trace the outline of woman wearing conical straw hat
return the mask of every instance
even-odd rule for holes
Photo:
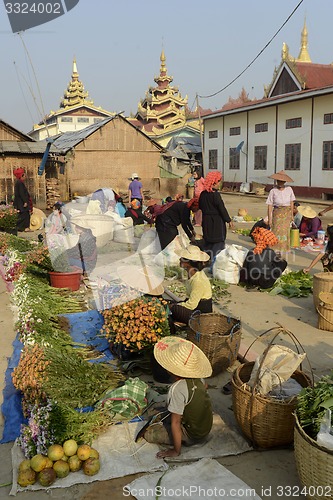
[[[301,238],[311,238],[314,240],[317,236],[318,231],[321,231],[322,229],[321,219],[317,215],[316,211],[308,205],[302,206],[301,204],[298,208],[298,212],[300,213],[302,217],[299,229]]]
[[[285,186],[286,182],[293,182],[293,179],[288,176],[283,170],[269,176],[269,178],[273,179],[277,182],[270,191],[266,203],[268,207],[268,223],[271,230],[276,236],[278,239],[278,244],[275,248],[276,251],[283,252],[288,252],[290,249],[290,227],[293,220],[293,203],[296,199],[293,191],[290,186]]]
[[[205,442],[212,427],[213,418],[211,402],[202,378],[211,376],[212,368],[208,359],[201,349],[191,342],[178,337],[170,336],[165,337],[155,344],[154,355],[159,364],[175,377],[175,381],[170,387],[167,398],[167,412],[162,412],[162,419],[158,415],[153,418],[143,434],[144,438],[149,442],[160,444],[171,445],[171,448],[163,450],[157,453],[157,458],[180,456],[182,444],[189,446],[198,443]]]

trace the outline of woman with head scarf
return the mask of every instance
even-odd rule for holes
[[[161,250],[167,247],[174,239],[178,234],[178,226],[181,225],[184,231],[192,243],[195,243],[195,234],[193,226],[190,219],[190,210],[185,202],[173,200],[163,205],[158,205],[156,200],[150,200],[147,204],[148,206],[146,215],[149,219],[148,211],[151,217],[151,223],[155,222],[155,226],[159,239]]]
[[[150,223],[150,219],[146,217],[142,211],[141,203],[136,199],[135,199],[131,201],[130,206],[125,213],[124,217],[128,217],[132,218],[134,227],[136,225],[140,225],[144,224],[144,222]]]
[[[293,180],[282,170],[268,177],[276,181],[276,183],[270,191],[266,203],[268,207],[268,222],[269,226],[278,239],[278,244],[275,249],[286,252],[290,250],[290,227],[295,215],[293,214],[295,197],[293,190],[290,186],[285,186],[285,182],[293,182]]]
[[[174,383],[170,386],[167,397],[167,410],[153,416],[147,425],[140,432],[136,439],[142,435],[148,442],[167,445],[173,446],[158,452],[156,456],[159,458],[180,456],[183,443],[187,446],[205,442],[211,430],[213,422],[213,415],[211,402],[208,394],[206,385],[202,379],[211,376],[212,370],[210,362],[202,350],[190,341],[174,336],[167,336],[159,340],[154,346],[154,356],[157,362],[174,377]]]
[[[262,227],[256,227],[252,233],[252,237],[256,245],[252,251],[249,251],[244,261],[243,266],[240,272],[240,283],[246,284],[248,290],[254,290],[260,288],[264,289],[271,288],[287,266],[287,262],[279,257],[271,247],[278,245],[278,240],[272,231],[269,230]]]
[[[32,201],[27,188],[25,184],[25,170],[22,168],[17,168],[12,172],[16,178],[14,189],[14,198],[13,205],[19,212],[18,222],[17,227],[18,231],[30,231],[30,216],[32,212],[33,208]]]
[[[199,198],[199,207],[202,211],[202,225],[204,244],[204,250],[209,253],[210,252],[212,259],[218,253],[225,248],[226,232],[227,234],[226,223],[232,228],[233,224],[219,192],[218,191],[222,178],[221,172],[216,171],[211,171],[206,176],[202,191]]]

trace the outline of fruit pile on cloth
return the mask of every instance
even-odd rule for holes
[[[111,426],[110,429],[101,435],[92,443],[92,447],[99,452],[100,471],[92,476],[86,475],[82,469],[72,473],[71,471],[66,477],[58,478],[50,486],[44,487],[38,482],[34,484],[22,487],[17,483],[19,466],[25,458],[19,446],[15,441],[12,451],[13,484],[9,495],[15,495],[21,491],[55,488],[59,487],[66,488],[75,484],[92,482],[98,480],[106,480],[141,472],[162,470],[164,467],[164,461],[156,461],[156,454],[159,450],[159,446],[144,442],[139,443],[135,443],[135,437],[142,424],[141,422],[127,423]]]

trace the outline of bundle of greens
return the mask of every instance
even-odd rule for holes
[[[327,408],[333,410],[333,370],[330,375],[324,376],[312,387],[308,387],[303,389],[298,397],[297,404],[297,415],[301,425],[305,432],[315,440],[319,431],[321,422]]]
[[[306,274],[302,271],[295,271],[283,275],[277,280],[272,288],[265,290],[269,292],[270,295],[276,295],[280,294],[289,298],[296,297],[306,297],[312,293],[313,285],[313,278],[310,274]]]

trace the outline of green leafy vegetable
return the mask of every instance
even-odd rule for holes
[[[272,288],[266,290],[271,295],[276,295],[280,294],[289,298],[296,297],[306,297],[312,292],[313,286],[313,278],[310,274],[306,274],[302,271],[297,271],[293,272],[290,272],[282,276],[277,280]]]

